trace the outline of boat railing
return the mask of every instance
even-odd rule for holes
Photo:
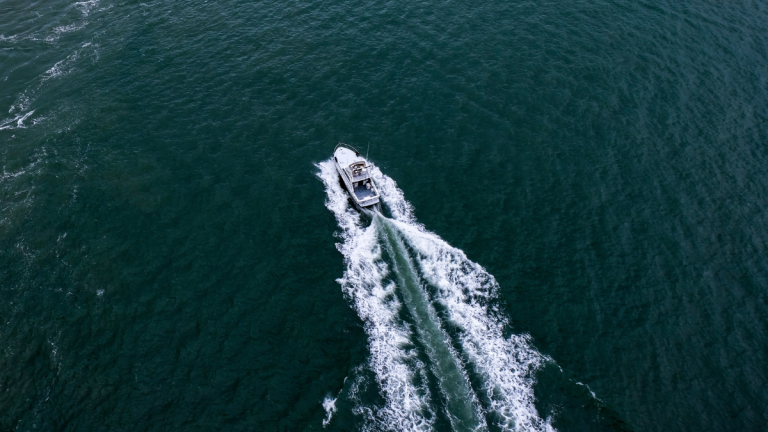
[[[352,146],[351,145],[340,142],[339,142],[334,149],[334,154],[336,150],[341,147],[346,148],[355,152],[356,156],[360,156],[360,152],[355,148]]]

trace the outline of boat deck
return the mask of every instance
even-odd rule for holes
[[[353,189],[358,200],[362,200],[369,197],[375,196],[375,193],[371,190],[368,189],[363,186],[358,186]]]

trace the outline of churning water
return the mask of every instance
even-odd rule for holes
[[[443,412],[455,431],[487,430],[489,424],[502,430],[552,430],[536,411],[533,392],[534,374],[543,362],[550,361],[532,348],[524,335],[503,336],[507,321],[495,306],[497,287],[495,279],[479,265],[468,260],[463,252],[450,246],[417,222],[408,203],[394,181],[375,167],[373,176],[380,188],[382,199],[394,219],[373,212],[371,224],[350,205],[348,196],[341,186],[332,160],[317,165],[328,196],[327,207],[333,212],[342,230],[343,243],[338,244],[348,266],[343,277],[339,279],[344,291],[365,323],[371,349],[370,365],[386,397],[386,405],[377,409],[374,419],[382,429],[405,430],[431,429],[437,412]],[[441,393],[432,397],[425,369],[429,369]],[[418,360],[419,349],[427,357],[427,364]]]

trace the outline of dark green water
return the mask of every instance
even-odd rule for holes
[[[491,430],[761,431],[768,425],[768,9],[765,1],[423,2],[93,1],[0,1],[0,430],[323,430],[324,401],[337,399],[326,430],[452,430],[463,407],[473,407],[464,419]],[[400,219],[389,207],[391,244],[337,202],[321,168],[339,140],[370,149],[370,159],[401,189],[417,220]],[[489,337],[472,331],[483,325]]]

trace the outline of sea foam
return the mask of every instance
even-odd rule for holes
[[[342,241],[337,247],[344,257],[347,267],[342,278],[338,279],[343,291],[363,321],[368,338],[370,353],[369,366],[374,373],[386,401],[385,406],[376,409],[372,421],[376,429],[403,431],[430,431],[435,416],[430,404],[430,391],[424,386],[419,386],[417,378],[423,373],[423,367],[418,360],[412,346],[413,335],[409,329],[397,320],[401,306],[394,292],[396,285],[384,282],[389,270],[382,258],[375,225],[362,226],[359,214],[350,207],[347,196],[338,183],[338,174],[330,160],[316,165],[321,171],[317,174],[325,184],[327,195],[326,207],[333,212],[341,229],[340,237]]]
[[[403,240],[413,251],[413,258],[424,281],[436,289],[431,300],[440,304],[445,316],[458,330],[456,338],[466,365],[483,382],[477,392],[482,392],[486,419],[504,431],[552,431],[551,423],[540,418],[534,404],[535,372],[550,359],[532,348],[528,335],[503,336],[507,320],[496,306],[498,285],[494,278],[480,265],[469,260],[463,251],[451,246],[416,220],[412,206],[394,181],[374,167],[373,174],[382,198],[392,216],[387,222],[396,229]],[[414,335],[395,318],[401,307],[394,292],[394,284],[383,284],[390,270],[382,259],[377,230],[377,218],[367,227],[363,226],[360,216],[348,203],[348,197],[339,184],[338,176],[332,161],[317,164],[328,195],[326,205],[334,214],[342,230],[340,234],[343,243],[336,245],[345,258],[347,269],[339,281],[345,294],[353,301],[356,310],[365,323],[371,351],[370,366],[375,372],[388,405],[381,411],[394,430],[425,430],[432,426],[433,411],[427,388],[413,389],[414,378],[421,372],[414,369],[409,358],[415,355],[404,348]]]
[[[480,265],[469,260],[463,251],[451,246],[416,221],[411,204],[406,201],[403,193],[392,179],[382,174],[380,170],[374,168],[374,178],[380,189],[383,201],[391,211],[396,226],[409,246],[417,253],[416,260],[424,277],[437,289],[436,301],[440,302],[450,321],[460,329],[459,337],[462,350],[475,370],[482,376],[484,392],[490,405],[489,410],[496,417],[494,423],[505,430],[529,431],[552,430],[551,426],[540,417],[534,405],[535,398],[533,393],[534,373],[549,359],[531,347],[529,335],[512,335],[505,338],[503,334],[507,321],[494,305],[497,294],[498,285],[494,278]]]

